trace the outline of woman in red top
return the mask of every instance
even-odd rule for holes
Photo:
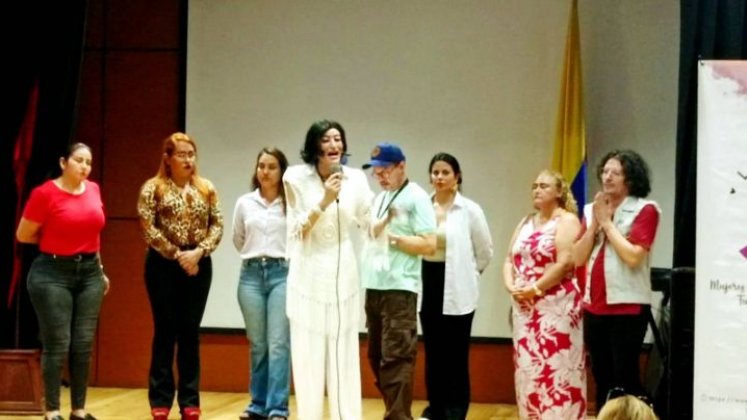
[[[42,368],[45,389],[46,419],[63,420],[60,411],[60,392],[61,374],[65,357],[69,351],[69,363],[72,410],[70,420],[96,420],[85,409],[91,350],[102,300],[109,287],[109,281],[104,274],[99,255],[101,231],[106,221],[98,184],[86,180],[91,170],[92,155],[89,147],[82,143],[76,143],[69,147],[69,153],[60,159],[61,175],[35,188],[26,204],[16,235],[19,242],[39,245],[40,255],[32,262],[27,281],[29,295],[37,315],[43,347]]]
[[[591,362],[591,368],[596,384],[596,406],[598,411],[604,404],[611,389],[620,388],[626,393],[643,397],[645,393],[639,374],[639,358],[650,315],[651,291],[650,276],[651,262],[649,254],[654,242],[661,210],[656,202],[645,199],[651,191],[648,165],[639,154],[631,150],[616,150],[604,155],[597,169],[597,175],[602,187],[592,203],[586,205],[584,211],[584,231],[574,248],[577,265],[586,265],[587,276],[584,298],[584,335]]]

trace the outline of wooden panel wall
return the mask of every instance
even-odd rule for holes
[[[202,385],[205,390],[240,392],[248,389],[248,344],[244,336],[208,334],[202,336]],[[508,344],[489,344],[475,343],[471,346],[470,367],[472,390],[472,402],[492,402],[515,403],[513,380],[512,346]],[[367,360],[367,342],[361,339],[360,348],[362,391],[366,398],[375,398],[380,395],[374,385],[373,375]],[[424,399],[426,395],[424,381],[424,354],[421,342],[416,363],[414,395],[416,399]]]
[[[187,2],[180,0],[163,0],[156,2],[144,0],[90,0],[81,90],[81,101],[77,137],[93,146],[96,165],[92,177],[100,182],[107,215],[107,225],[102,238],[102,257],[106,271],[112,282],[112,289],[105,299],[101,315],[93,372],[94,384],[101,386],[146,387],[152,329],[150,310],[143,279],[144,243],[141,238],[135,207],[139,186],[157,171],[162,139],[180,128],[180,117],[183,71],[180,64],[184,53],[181,41],[181,17]]]

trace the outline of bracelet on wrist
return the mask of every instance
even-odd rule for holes
[[[544,292],[535,284],[537,283],[533,283],[532,285],[532,289],[534,290],[536,296],[540,297],[543,296]]]

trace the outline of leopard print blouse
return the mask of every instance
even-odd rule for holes
[[[206,179],[201,178],[208,190],[207,196],[203,196],[197,188],[190,184],[184,191],[170,179],[163,181],[152,177],[142,186],[138,200],[137,209],[146,243],[166,258],[175,260],[178,250],[196,247],[203,248],[205,257],[214,251],[221,239],[223,231],[223,219],[216,190],[211,182]]]

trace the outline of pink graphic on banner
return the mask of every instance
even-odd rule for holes
[[[746,259],[747,257],[747,246],[746,246],[740,250],[740,252]]]
[[[712,67],[714,71],[716,78],[727,78],[736,82],[739,87],[737,93],[741,95],[747,95],[747,70],[747,62],[735,61],[717,61],[712,63]]]

